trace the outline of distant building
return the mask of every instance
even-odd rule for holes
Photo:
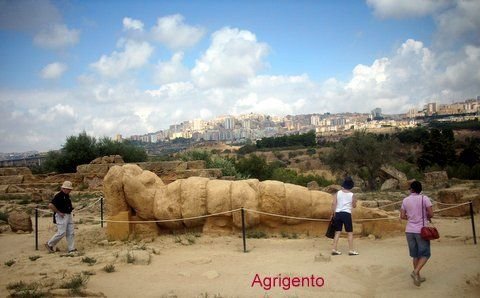
[[[312,115],[310,118],[310,121],[311,125],[315,126],[319,126],[321,122],[321,120],[320,116],[316,115]]]
[[[235,125],[235,118],[231,117],[228,117],[224,119],[224,128],[228,130],[230,130],[234,129]]]
[[[202,131],[204,126],[204,121],[201,119],[194,119],[193,122],[193,131],[198,132],[198,131]]]
[[[382,109],[380,108],[376,108],[371,111],[371,119],[376,120],[383,119],[382,113]]]

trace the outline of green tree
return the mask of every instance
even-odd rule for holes
[[[455,151],[455,141],[453,131],[449,128],[441,130],[435,128],[430,130],[429,137],[423,145],[423,149],[421,154],[417,161],[419,168],[423,170],[429,167],[432,167],[436,165],[443,169],[448,165],[452,164],[456,160]]]
[[[355,132],[352,136],[339,142],[334,146],[334,150],[324,157],[324,161],[335,171],[339,171],[345,174],[353,175],[357,175],[366,181],[368,189],[376,189],[376,184],[375,179],[379,174],[381,166],[389,162],[393,159],[394,147],[394,141],[390,140],[385,140],[379,141],[375,135],[364,132]]]
[[[72,173],[76,171],[77,165],[86,164],[90,163],[94,158],[98,157],[96,153],[96,139],[87,135],[85,131],[76,136],[71,136],[67,138],[66,142],[61,149],[61,153],[66,163],[62,165],[61,172],[67,172]]]
[[[118,155],[122,156],[123,160],[126,162],[141,162],[147,160],[147,155],[144,149],[135,145],[135,144],[127,140],[122,142],[117,142],[110,139],[111,138],[104,137],[97,142],[96,151],[97,149],[97,156],[101,156]]]
[[[472,166],[478,164],[480,161],[480,140],[478,139],[472,139],[468,141],[466,146],[459,156],[459,162],[460,162],[468,166]]]
[[[135,162],[144,161],[148,158],[146,152],[142,149],[128,142],[118,143],[120,142],[114,142],[107,138],[103,138],[98,143],[95,138],[87,135],[85,131],[76,136],[71,136],[67,138],[65,143],[60,150],[47,152],[46,160],[43,166],[45,172],[53,171],[61,173],[71,173],[75,172],[78,165],[90,163],[95,158],[107,155],[121,155],[125,162]]]
[[[254,154],[251,154],[247,156],[239,159],[235,165],[236,169],[242,176],[247,177],[256,178],[261,181],[270,179],[272,175],[272,169],[267,163],[265,157],[261,157]]]

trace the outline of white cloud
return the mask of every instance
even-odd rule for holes
[[[228,28],[224,28],[212,34],[212,42],[210,46],[202,57],[196,61],[196,64],[191,73],[194,82],[201,88],[224,87],[238,87],[244,84],[258,72],[264,65],[262,59],[268,54],[268,46],[264,43],[257,42],[256,37],[253,33],[243,30]]]
[[[123,18],[123,24],[124,30],[132,30],[143,31],[144,24],[140,20],[136,20],[128,17],[124,17],[126,18]]]
[[[72,46],[78,43],[80,36],[80,31],[73,29],[69,30],[65,24],[54,24],[36,34],[34,38],[34,44],[41,47],[51,49],[60,49]]]
[[[41,74],[40,74],[43,79],[57,79],[61,77],[67,69],[67,65],[66,65],[62,63],[57,62],[49,64],[42,69]]]
[[[69,117],[73,118],[75,117],[74,108],[69,105],[60,104],[56,104],[56,105],[50,108],[45,112],[43,112],[39,113],[38,117],[40,121],[44,121],[52,123],[60,117],[60,118]]]
[[[173,83],[165,84],[158,89],[154,90],[146,90],[145,93],[151,96],[164,98],[168,98],[168,99],[186,95],[190,94],[194,90],[194,86],[189,82],[175,82]]]
[[[468,90],[473,86],[478,86],[480,83],[480,47],[468,45],[463,50],[463,52],[456,61],[446,66],[445,71],[440,74],[439,82],[440,82],[442,86],[452,89],[452,91],[457,92],[467,90],[471,92],[475,92],[475,90]]]
[[[450,9],[443,11],[434,17],[438,26],[438,30],[435,35],[436,39],[435,45],[439,48],[444,48],[447,46],[452,46],[454,47],[458,45],[471,44],[479,46],[480,44],[480,1],[470,1],[458,0],[453,2],[456,4]]]
[[[448,0],[400,0],[402,1],[394,0],[367,0],[367,4],[372,7],[376,16],[383,18],[399,18],[418,17],[428,15],[438,11],[444,8],[452,2]]]
[[[126,71],[139,68],[145,65],[150,57],[154,49],[148,42],[139,42],[128,40],[124,44],[124,52],[119,52],[115,51],[109,56],[104,55],[96,62],[90,65],[104,76],[113,78],[121,76]]]
[[[178,14],[167,16],[166,17],[158,18],[157,23],[151,30],[153,39],[154,39],[164,44],[168,47],[175,50],[182,49],[194,46],[205,34],[205,29],[194,26],[190,26],[184,23],[184,17]]]
[[[189,75],[189,70],[182,64],[183,56],[183,52],[178,52],[180,53],[175,53],[172,57],[170,61],[164,62],[160,61],[156,67],[154,75],[154,82],[159,85],[165,84],[173,82],[188,80],[190,76]]]
[[[204,108],[200,110],[200,118],[206,120],[208,120],[214,117],[213,113],[208,109],[206,108]]]

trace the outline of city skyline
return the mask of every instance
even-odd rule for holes
[[[0,3],[0,64],[0,103],[2,107],[0,121],[0,152],[46,151],[59,149],[67,137],[84,131],[93,136],[138,135],[162,129],[189,119],[210,119],[218,115],[260,113],[274,116],[352,112],[367,113],[378,107],[388,114],[406,113],[430,102],[446,103],[476,97],[480,92],[480,3],[476,1],[447,0],[403,1],[376,0],[356,1],[208,1],[129,1],[109,2],[68,0],[56,1],[7,0]]]

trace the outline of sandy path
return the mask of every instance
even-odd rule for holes
[[[96,272],[90,277],[87,287],[90,291],[103,293],[108,297],[176,297],[211,297],[218,293],[220,297],[437,297],[480,297],[480,245],[474,246],[471,237],[471,228],[469,219],[441,219],[436,222],[443,238],[432,243],[432,257],[422,273],[428,280],[419,288],[414,286],[410,277],[411,263],[403,236],[373,240],[366,238],[354,239],[361,256],[334,256],[329,260],[330,240],[325,238],[286,239],[282,238],[256,239],[247,239],[248,253],[243,253],[242,239],[235,236],[223,237],[200,236],[192,245],[177,244],[174,236],[162,236],[145,246],[158,250],[160,254],[153,254],[150,265],[135,265],[119,261],[115,256],[133,248],[131,243],[105,247],[91,242],[103,239],[103,230],[97,225],[79,223],[77,233],[78,248],[87,256],[94,257],[98,262],[91,267],[81,261],[82,257],[61,257],[61,253],[47,254],[42,244],[53,232],[54,228],[49,218],[42,218],[40,224],[40,251],[35,251],[33,234],[23,234],[5,233],[0,235],[0,297],[7,296],[6,284],[17,281],[43,281],[62,277],[69,273],[86,271]],[[251,286],[257,273],[261,280],[266,277],[321,277],[324,281],[323,286],[292,287],[287,290],[278,285],[269,290],[261,288],[259,284]],[[116,272],[106,273],[102,269],[105,265],[115,261]],[[346,253],[346,239],[341,239],[339,248]],[[319,253],[326,255],[327,260],[315,260]],[[10,267],[6,266],[5,262],[12,259],[17,262]],[[28,258],[35,255],[42,257],[33,262]],[[66,249],[63,240],[60,249]]]

